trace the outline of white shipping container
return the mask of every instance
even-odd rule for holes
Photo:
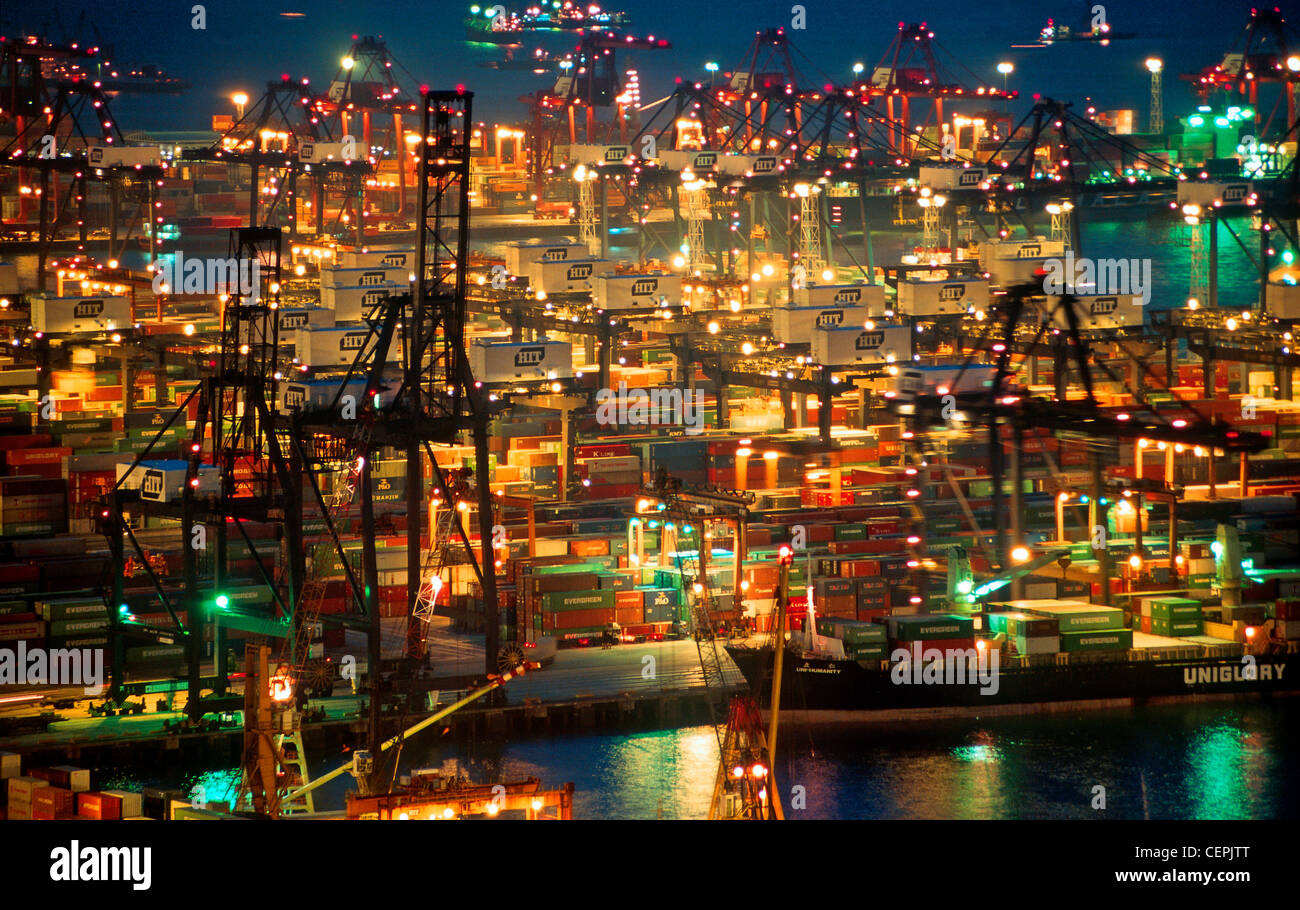
[[[1050,240],[1042,235],[1027,239],[1011,239],[985,240],[980,242],[978,259],[982,267],[987,271],[991,263],[1000,258],[1026,258],[1055,257],[1064,255],[1064,240]]]
[[[132,324],[131,300],[127,297],[56,297],[41,294],[31,297],[31,321],[36,331],[47,333],[93,333],[130,328]]]
[[[50,785],[47,781],[31,777],[16,776],[8,778],[7,791],[8,800],[11,804],[17,801],[25,801],[30,802],[37,790]]]
[[[679,305],[681,301],[681,277],[667,273],[645,273],[641,274],[607,274],[596,277],[592,299],[597,307],[604,310],[653,309],[664,303],[671,306]]]
[[[371,268],[380,266],[406,270],[408,274],[415,271],[416,261],[416,251],[412,248],[405,248],[356,250],[343,250],[338,253],[339,266],[345,268]]]
[[[118,481],[126,477],[122,484],[122,489],[138,489],[142,500],[157,502],[172,502],[180,500],[186,482],[187,464],[184,460],[172,460],[142,461],[127,475],[131,463],[119,463],[116,469]],[[198,486],[195,491],[200,496],[216,495],[219,491],[220,477],[217,468],[211,465],[200,465],[197,472]]]
[[[882,313],[885,305],[885,286],[880,284],[853,283],[854,284],[833,284],[809,285],[795,289],[792,293],[792,304],[798,307],[809,307],[854,306],[870,308],[876,314]]]
[[[1180,181],[1177,185],[1177,202],[1179,206],[1187,204],[1197,204],[1203,207],[1213,207],[1217,205],[1239,205],[1248,204],[1248,200],[1256,194],[1252,181]]]
[[[581,164],[591,167],[607,164],[620,165],[627,163],[632,153],[631,147],[627,145],[613,145],[609,146],[584,144],[569,145],[567,158],[570,163]]]
[[[854,326],[861,328],[871,314],[868,307],[844,307],[807,306],[803,307],[775,307],[771,309],[773,333],[777,341],[787,343],[808,343],[813,336],[814,329],[818,327],[833,328],[844,326]]]
[[[101,791],[104,795],[115,797],[121,801],[121,817],[124,819],[143,815],[142,794],[123,790],[105,790]]]
[[[576,261],[536,261],[530,265],[528,275],[529,282],[534,291],[540,291],[546,294],[591,291],[598,273],[612,271],[612,264],[609,260],[587,259]]]
[[[582,459],[578,459],[579,463],[585,465],[589,474],[614,472],[641,471],[641,461],[639,456],[632,455],[630,456],[610,456]]]
[[[988,169],[981,166],[963,167],[959,165],[944,166],[946,165],[928,166],[923,165],[919,169],[918,182],[922,186],[937,190],[978,189],[988,178]]]
[[[566,341],[539,341],[531,343],[493,343],[475,342],[470,347],[470,364],[475,379],[487,383],[565,378],[572,377],[572,346]]]
[[[985,270],[989,273],[992,283],[1004,288],[1022,284],[1036,284],[1041,286],[1045,280],[1045,273],[1049,271],[1048,261],[1061,258],[1055,255],[1032,257],[1001,257],[984,264]]]
[[[413,268],[385,266],[376,266],[348,268],[338,267],[322,267],[320,271],[320,284],[323,291],[326,286],[351,287],[362,285],[376,286],[394,283],[404,286],[410,286]]]
[[[387,282],[380,284],[367,284],[352,286],[332,286],[321,284],[321,306],[333,313],[332,323],[342,325],[356,323],[365,318],[388,297],[401,293],[409,289],[410,285],[399,285],[393,282]]]
[[[283,341],[289,341],[296,330],[309,326],[333,326],[335,319],[333,311],[322,307],[285,308],[278,311],[278,330]]]
[[[134,147],[95,145],[89,149],[89,161],[91,166],[96,168],[115,167],[161,166],[161,150],[157,147]]]
[[[982,279],[957,279],[945,281],[935,281],[916,278],[906,278],[899,281],[897,302],[899,311],[907,315],[936,315],[965,313],[970,306],[983,310],[989,303],[989,281]]]
[[[1128,295],[1112,296],[1078,296],[1074,305],[1079,318],[1079,326],[1083,329],[1104,329],[1143,325],[1145,313],[1139,297]],[[1060,299],[1048,296],[1047,305],[1052,308],[1052,319],[1055,326],[1062,329],[1069,328],[1063,308],[1056,305]]]
[[[356,327],[334,326],[330,327],[311,327],[300,329],[294,335],[295,353],[301,362],[315,368],[326,368],[352,365],[356,359],[358,351],[365,347],[371,334],[370,327]],[[395,363],[401,352],[398,333],[394,333],[394,337],[388,353],[388,362]]]
[[[301,143],[299,147],[299,161],[306,163],[323,163],[330,160],[339,161],[347,160],[344,156],[345,142],[330,142],[310,141]],[[354,142],[353,154],[357,153]]]
[[[7,779],[19,777],[21,773],[21,755],[17,753],[6,751],[0,751],[0,779],[8,780]]]
[[[677,171],[689,170],[700,176],[704,175],[716,169],[721,156],[718,151],[696,150],[664,150],[659,152],[658,159],[660,166],[668,170]]]
[[[1300,319],[1300,284],[1288,284],[1276,281],[1272,281],[1267,285],[1266,298],[1268,309],[1273,316],[1286,320]]]
[[[342,383],[342,379],[316,379],[312,380],[285,382],[279,388],[279,407],[281,411],[290,411],[296,409],[306,412],[319,411],[329,408],[334,402]],[[346,384],[343,396],[352,395],[358,411],[365,404],[362,400],[366,390],[366,379],[354,379]],[[340,407],[346,406],[344,398],[339,397]]]
[[[716,172],[729,176],[742,176],[746,177],[759,176],[778,173],[784,170],[778,158],[772,155],[732,155],[728,154],[719,158],[716,163]]]
[[[812,338],[812,354],[814,362],[826,365],[838,366],[854,364],[873,365],[889,363],[907,363],[911,361],[913,332],[910,327],[893,325],[883,326],[878,325],[873,329],[864,329],[859,326],[840,328],[819,328],[814,330]]]
[[[537,261],[574,261],[587,259],[590,255],[586,244],[565,241],[558,241],[550,243],[520,242],[506,244],[505,265],[508,274],[516,276],[528,276],[530,268]]]

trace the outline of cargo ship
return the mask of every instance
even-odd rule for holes
[[[780,703],[783,712],[817,711],[819,719],[881,721],[952,714],[957,716],[996,713],[1004,706],[1014,706],[1007,713],[1046,712],[1054,709],[1135,705],[1153,699],[1258,693],[1296,693],[1296,654],[1262,656],[1256,659],[1256,678],[1250,678],[1240,658],[1205,658],[1162,660],[1130,660],[1127,652],[1103,661],[1001,668],[997,692],[985,692],[978,684],[954,685],[898,684],[887,662],[829,658],[800,653],[788,653]],[[726,649],[748,682],[763,692],[772,659],[771,646],[750,647],[732,643]]]
[[[1201,616],[1201,606],[1189,598],[1151,597],[1134,623],[1139,629],[1121,628],[1123,611],[1097,605],[1051,601],[1016,601],[980,615],[943,614],[890,617],[879,623],[823,618],[791,634],[785,657],[780,706],[781,712],[811,712],[815,720],[872,721],[1133,706],[1156,700],[1239,695],[1278,695],[1299,692],[1296,643],[1268,639],[1272,626],[1290,620],[1273,618],[1258,627],[1151,616]],[[753,640],[727,644],[726,649],[751,687],[766,696],[771,684],[772,644]],[[1274,605],[1274,617],[1300,615],[1295,600]],[[1245,642],[1184,633],[1210,630],[1220,634],[1240,634]],[[1153,624],[1164,635],[1141,632]]]
[[[523,11],[504,11],[498,6],[481,7],[477,5],[470,7],[469,14],[465,19],[466,34],[469,41],[502,44],[518,44],[525,33],[557,31],[574,31],[586,28],[622,26],[630,24],[630,17],[624,12],[603,10],[599,5],[575,3],[566,0],[562,3],[554,1],[549,9],[544,5],[530,7]]]

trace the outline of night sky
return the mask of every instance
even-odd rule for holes
[[[232,113],[228,95],[240,89],[256,98],[263,83],[287,73],[325,87],[355,34],[384,36],[397,60],[412,74],[407,84],[449,88],[461,83],[476,93],[479,119],[518,119],[523,111],[517,96],[547,86],[547,78],[524,72],[498,72],[477,65],[503,55],[499,48],[466,43],[462,20],[471,3],[460,0],[327,0],[208,0],[205,31],[191,29],[191,2],[105,2],[7,0],[0,12],[4,32],[43,30],[56,41],[81,34],[84,40],[114,46],[119,63],[153,63],[193,84],[183,97],[125,97],[114,106],[125,129],[205,129],[213,112]],[[1152,53],[1164,57],[1166,119],[1189,112],[1195,100],[1178,74],[1218,62],[1244,32],[1251,3],[1220,0],[1105,3],[1107,19],[1115,30],[1137,32],[1138,38],[1104,47],[1079,44],[1015,50],[1010,45],[1032,43],[1048,16],[1081,27],[1092,4],[1070,1],[977,3],[942,0],[914,4],[805,0],[807,29],[790,33],[799,53],[795,62],[811,85],[848,80],[855,61],[871,67],[884,55],[901,19],[928,22],[963,82],[1001,85],[995,66],[1004,59],[1016,65],[1008,87],[1022,91],[1020,109],[1027,108],[1032,92],[1082,103],[1088,95],[1100,109],[1135,108],[1144,124],[1150,79],[1141,62]],[[613,0],[612,6],[632,14],[631,34],[666,37],[675,45],[671,51],[641,52],[632,58],[641,70],[644,103],[668,95],[675,76],[707,80],[704,63],[716,60],[725,72],[739,63],[758,28],[791,24],[789,0],[750,0],[742,3],[693,0]],[[536,42],[559,52],[572,48],[575,37],[555,34]],[[76,28],[84,9],[86,26]]]

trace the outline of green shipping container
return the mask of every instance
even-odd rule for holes
[[[1150,605],[1150,614],[1153,621],[1158,620],[1180,622],[1200,622],[1202,618],[1201,606],[1195,602],[1189,602],[1185,604],[1172,604],[1165,602],[1155,602]]]
[[[1203,634],[1203,620],[1199,617],[1191,620],[1183,619],[1158,619],[1153,616],[1151,620],[1151,630],[1152,634],[1170,637],[1181,637],[1194,636]]]
[[[1058,620],[1061,634],[1106,630],[1121,630],[1123,626],[1123,611],[1118,609],[1097,607],[1089,608],[1041,610],[1027,609],[1027,612]]]
[[[76,635],[89,635],[106,630],[110,626],[107,618],[99,619],[71,619],[52,621],[48,633],[53,637],[66,637]]]
[[[887,644],[863,644],[852,646],[846,646],[846,655],[853,660],[884,660],[887,656]]]
[[[593,591],[565,592],[553,593],[542,595],[542,602],[543,610],[549,612],[572,610],[603,609],[613,609],[615,605],[615,590],[595,590]]]
[[[966,638],[973,635],[973,620],[965,617],[942,615],[915,615],[913,616],[893,616],[888,619],[888,633],[891,638],[907,641]]]
[[[1132,647],[1132,630],[1113,629],[1104,631],[1082,632],[1062,632],[1061,637],[1061,650],[1065,652],[1110,651],[1128,650]]]

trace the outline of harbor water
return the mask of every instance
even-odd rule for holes
[[[850,727],[786,726],[780,734],[776,774],[789,819],[1300,819],[1300,783],[1291,774],[1300,744],[1300,701],[1283,699],[1272,702],[1213,702],[1164,705],[1130,710]],[[647,732],[544,737],[504,743],[450,744],[428,732],[405,748],[400,773],[452,763],[477,783],[536,777],[546,786],[575,783],[575,819],[697,819],[706,814],[716,771],[716,740],[708,726]],[[150,777],[134,769],[109,778],[105,787],[176,787],[212,800],[228,799],[238,781],[237,768],[192,767]],[[321,788],[316,798],[317,810],[341,809],[353,781],[345,776]],[[348,759],[348,755],[309,755],[314,775],[332,769]]]

